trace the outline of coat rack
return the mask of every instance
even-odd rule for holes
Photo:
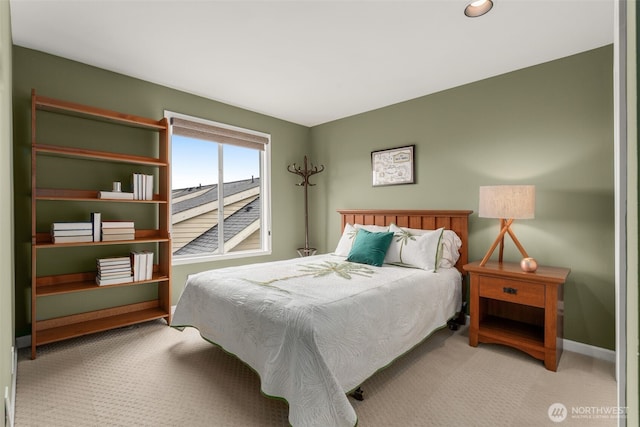
[[[287,170],[302,177],[303,181],[295,185],[304,187],[304,197],[305,219],[305,244],[304,248],[298,248],[297,250],[298,254],[302,257],[313,255],[316,253],[316,248],[309,248],[308,227],[308,187],[316,185],[309,182],[309,178],[314,175],[323,171],[324,167],[323,165],[315,166],[307,160],[305,155],[303,162],[303,167],[299,166],[295,163],[288,165]]]

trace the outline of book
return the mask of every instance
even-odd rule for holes
[[[131,263],[129,262],[119,262],[121,263],[117,263],[105,264],[97,263],[97,267],[99,272],[108,272],[121,271],[129,269],[131,269]]]
[[[102,237],[102,241],[109,241],[128,240],[134,240],[135,238],[135,233],[127,233],[125,234],[103,234]]]
[[[124,276],[126,277],[111,278],[105,279],[98,277],[96,277],[96,283],[100,286],[118,284],[132,282],[133,280],[133,276]]]
[[[114,279],[127,278],[131,277],[131,270],[128,271],[122,272],[121,272],[117,274],[99,274],[98,273],[97,278],[101,280],[109,280]],[[128,281],[132,281],[134,280],[130,280]]]
[[[145,185],[145,193],[144,200],[153,200],[153,175],[145,175],[145,180],[146,178]]]
[[[93,236],[89,234],[90,235],[70,236],[52,236],[52,241],[54,244],[59,243],[69,243],[88,242],[92,242],[93,240]]]
[[[122,262],[124,263],[102,264],[97,263],[97,267],[99,271],[109,271],[126,269],[130,269],[131,267],[131,263],[129,262],[126,263]]]
[[[102,233],[105,234],[128,234],[135,233],[135,229],[131,227],[125,228],[108,228],[108,227],[102,229]]]
[[[103,191],[99,191],[98,194],[98,198],[103,199],[114,199],[133,200],[133,193],[131,192],[125,192]]]
[[[54,222],[51,227],[52,231],[63,230],[91,230],[93,226],[91,222]]]
[[[127,274],[125,274],[117,276],[112,276],[106,277],[96,276],[96,282],[100,283],[115,282],[122,283],[127,282],[132,282],[131,277],[131,273]]]
[[[101,237],[100,231],[101,221],[101,213],[99,212],[92,212],[91,215],[92,229],[93,237],[93,241],[100,241]]]
[[[102,278],[107,278],[124,277],[131,276],[133,273],[131,269],[130,268],[122,271],[106,272],[99,271],[96,276]]]
[[[119,256],[115,257],[99,258],[96,260],[98,265],[104,266],[109,265],[119,265],[124,264],[129,265],[130,261],[129,257]]]
[[[102,229],[107,228],[134,228],[134,223],[133,221],[121,220],[122,221],[116,220],[113,220],[109,221],[102,221]]]
[[[134,282],[135,281],[139,281],[140,279],[140,260],[139,253],[137,252],[131,252],[131,261],[133,269]]]
[[[97,270],[101,273],[109,273],[120,272],[129,270],[129,272],[132,268],[132,266],[129,262],[129,264],[116,264],[109,266],[110,265],[105,266],[99,265]]]
[[[52,232],[52,236],[60,237],[63,236],[80,236],[89,235],[93,236],[93,231],[88,229],[84,230],[85,229],[76,229],[74,230],[53,230]]]
[[[153,263],[154,253],[151,251],[145,250],[144,252],[146,256],[146,267],[145,280],[151,280],[153,276]]]
[[[134,200],[139,200],[139,196],[140,192],[139,188],[138,175],[137,173],[133,173],[132,176],[132,187],[134,196]]]

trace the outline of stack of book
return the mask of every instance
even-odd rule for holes
[[[135,240],[135,230],[133,221],[102,221],[101,225],[102,237],[102,241]]]
[[[154,254],[150,251],[132,251],[130,255],[134,278],[133,281],[139,281],[150,280],[152,279],[153,265],[153,258]]]
[[[52,242],[55,243],[93,242],[93,224],[90,222],[57,222],[52,224],[51,228]]]
[[[106,285],[110,285],[131,282],[133,281],[133,275],[130,258],[128,257],[111,257],[109,258],[101,258],[97,259],[97,268],[96,283],[101,286]]]
[[[153,175],[149,175],[138,173],[133,173],[132,181],[133,183],[133,200],[153,200]]]

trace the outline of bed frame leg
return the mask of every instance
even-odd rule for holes
[[[462,309],[461,310],[456,317],[450,319],[447,323],[448,328],[453,331],[457,331],[458,330],[460,326],[462,326],[466,325],[466,303],[465,301],[462,305]]]
[[[355,399],[359,401],[363,401],[364,399],[364,395],[363,397],[364,391],[360,388],[362,387],[358,387],[357,389],[353,391],[350,395]]]

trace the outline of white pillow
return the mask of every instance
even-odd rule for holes
[[[390,224],[389,231],[395,232],[394,237],[385,257],[385,263],[395,264],[410,267],[420,268],[426,270],[436,271],[439,263],[440,248],[444,229],[440,228],[436,230],[420,230],[401,228],[394,224]]]
[[[368,231],[373,232],[385,232],[389,231],[389,227],[385,226],[367,225],[358,224],[352,225],[350,223],[346,223],[343,233],[334,252],[335,255],[344,256],[348,256],[350,252],[357,233],[358,229],[362,228]]]
[[[373,232],[388,232],[389,230],[389,226],[368,225],[356,224],[353,226],[357,229],[362,228],[368,231]]]
[[[334,254],[342,256],[348,256],[351,249],[356,236],[357,230],[354,226],[349,223],[347,223],[344,228],[343,233],[334,252]]]
[[[462,242],[458,235],[452,230],[444,230],[442,242],[442,253],[440,262],[439,266],[443,268],[450,268],[454,267],[460,256],[459,250],[462,244]]]
[[[440,262],[438,267],[445,268],[453,268],[457,262],[460,256],[459,250],[462,244],[462,241],[454,231],[445,229],[443,233],[441,252],[439,256],[440,258]],[[432,230],[416,229],[403,227],[399,227],[404,231],[406,231],[413,235],[420,236]],[[399,228],[394,224],[395,229]]]
[[[395,224],[391,224],[389,231],[393,231],[398,234],[400,231],[408,233],[411,236],[417,237],[435,231],[435,230],[416,229],[404,227],[399,227]],[[385,262],[392,263],[386,260],[398,259],[399,246],[395,246],[387,252],[392,254],[388,256],[385,260]],[[392,242],[392,247],[395,241],[399,236],[394,238],[394,242]]]

